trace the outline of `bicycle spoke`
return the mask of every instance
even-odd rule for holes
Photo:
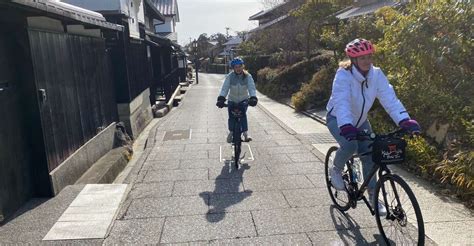
[[[387,216],[376,218],[379,228],[383,233],[384,238],[396,244],[406,245],[407,244],[417,244],[419,239],[424,243],[424,228],[422,222],[421,214],[418,206],[417,206],[415,198],[408,186],[401,178],[395,175],[392,175],[385,178],[379,186],[379,195],[381,195],[380,189],[380,185],[383,185],[385,191],[387,204]]]

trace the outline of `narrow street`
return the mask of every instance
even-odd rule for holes
[[[226,135],[227,113],[225,109],[220,110],[214,105],[223,75],[201,74],[199,85],[194,85],[188,92],[182,104],[171,112],[158,126],[155,137],[155,144],[146,161],[136,176],[131,178],[134,184],[126,202],[105,243],[180,243],[191,242],[225,244],[282,244],[286,245],[305,244],[327,245],[335,243],[352,244],[362,244],[379,243],[379,233],[374,219],[364,207],[344,215],[332,206],[324,181],[323,164],[311,151],[311,141],[299,137],[260,107],[249,108],[250,133],[254,140],[249,144],[255,161],[244,162],[239,171],[229,166],[228,162],[220,162],[222,148],[222,159],[230,158],[229,144],[225,143]],[[183,140],[169,140],[167,132],[184,131],[174,136],[183,136]],[[190,136],[185,134],[191,128]]]
[[[206,1],[182,0],[0,0],[0,113],[3,117],[0,123],[0,245],[351,245],[474,245],[473,103],[471,40],[472,5],[469,0],[451,1],[397,1],[375,0],[329,1],[289,0]],[[225,80],[231,100],[250,100],[247,115],[251,142],[228,143],[229,108],[220,108],[224,100],[218,96]],[[255,83],[241,74],[247,69]],[[375,160],[373,169],[365,158]],[[371,124],[375,132],[369,135]]]
[[[135,244],[241,245],[378,245],[383,243],[374,218],[363,204],[342,214],[332,204],[325,185],[322,155],[334,142],[323,125],[259,94],[259,105],[248,110],[250,130],[253,141],[244,147],[245,160],[238,171],[225,160],[231,157],[230,144],[225,143],[227,132],[227,109],[219,110],[214,104],[224,76],[212,74],[200,74],[200,83],[189,89],[180,105],[163,118],[154,121],[136,141],[144,151],[135,152],[136,158],[115,181],[115,185],[126,184],[127,191],[105,239],[91,239],[44,241],[45,237],[53,226],[77,200],[78,195],[88,188],[83,185],[68,186],[57,197],[50,199],[34,199],[18,212],[14,219],[0,228],[0,243],[22,243],[52,245],[112,245]],[[424,217],[427,245],[474,244],[472,232],[474,222],[472,214],[460,203],[438,195],[432,185],[399,168],[393,167],[409,184],[418,199]],[[85,211],[87,217],[98,216],[97,221],[104,215],[93,211]],[[88,226],[73,233],[98,230],[98,228]],[[97,197],[85,203],[100,203],[105,197]],[[97,192],[107,192],[106,188],[98,188]],[[59,233],[68,231],[60,228]]]
[[[249,117],[250,133],[254,140],[250,144],[255,160],[244,163],[238,171],[230,167],[228,162],[220,162],[220,148],[229,148],[226,139],[227,111],[216,107],[215,102],[223,76],[201,74],[200,84],[192,87],[181,105],[170,114],[158,127],[155,137],[156,143],[136,178],[136,182],[129,196],[129,203],[115,223],[110,234],[105,243],[149,243],[153,242],[168,243],[201,242],[249,244],[318,244],[325,245],[338,241],[345,243],[371,243],[377,241],[378,230],[375,221],[367,210],[361,209],[347,217],[332,207],[324,182],[323,165],[311,152],[312,145],[304,143],[286,130],[259,107],[249,108]],[[166,132],[192,129],[191,139],[163,141]],[[129,236],[130,228],[136,234]]]

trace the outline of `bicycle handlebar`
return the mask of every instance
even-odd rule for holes
[[[406,130],[402,129],[399,129],[385,134],[383,134],[367,133],[366,131],[362,131],[358,132],[357,136],[357,140],[364,141],[369,140],[373,141],[377,139],[396,138],[400,138],[406,135],[410,135],[411,136],[420,134],[418,132],[414,132],[412,133]]]

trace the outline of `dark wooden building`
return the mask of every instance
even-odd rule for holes
[[[135,137],[144,129],[152,117],[151,107],[160,97],[169,100],[185,76],[185,67],[179,66],[179,60],[185,59],[180,46],[165,37],[156,34],[155,26],[166,20],[151,0],[121,0],[122,5],[117,9],[112,6],[97,13],[93,7],[82,6],[99,2],[95,0],[63,0],[63,2],[44,0],[0,0],[0,22],[2,26],[0,33],[0,114],[6,118],[0,122],[0,222],[30,198],[56,195],[67,185],[74,184],[91,165],[112,149],[116,121],[124,121],[130,133]],[[68,1],[75,5],[62,3]]]
[[[165,95],[169,100],[179,84],[178,71],[174,69],[178,67],[176,52],[180,47],[165,37],[156,34],[155,26],[165,23],[165,18],[158,9],[156,3],[150,0],[123,0],[121,5],[115,4],[111,1],[104,3],[93,0],[63,0],[67,2],[103,14],[107,21],[124,26],[124,32],[116,36],[107,37],[107,46],[111,49],[113,76],[116,86],[116,92],[118,107],[119,119],[125,123],[129,132],[132,136],[137,137],[152,119],[153,115],[151,109],[161,95]]]
[[[115,90],[111,70],[111,55],[106,46],[105,37],[119,36],[124,27],[107,22],[102,15],[59,2],[40,0],[9,0],[0,2],[0,22],[3,26],[0,30],[0,114],[3,118],[0,122],[0,221],[11,214],[30,198],[49,196],[59,192],[65,185],[72,184],[99,158],[108,151],[109,144],[87,145],[99,136],[113,135],[115,130],[114,124],[118,119]],[[89,151],[88,147],[93,147],[93,151]]]

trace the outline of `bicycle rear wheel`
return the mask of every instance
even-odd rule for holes
[[[381,234],[387,244],[391,245],[395,244],[400,245],[412,245],[410,244],[424,245],[425,241],[424,223],[419,205],[414,194],[406,182],[400,177],[396,175],[390,174],[381,177],[377,184],[375,193],[377,198],[374,203],[374,207],[378,208],[380,202],[386,206],[387,215],[382,217],[379,216],[379,210],[375,208],[375,215],[378,227]]]
[[[325,164],[325,172],[326,182],[330,197],[336,207],[341,211],[347,211],[350,207],[350,198],[348,193],[346,190],[342,191],[337,190],[332,186],[331,181],[330,171],[333,166],[334,157],[339,147],[333,146],[328,151],[326,155]],[[343,179],[346,183],[350,182],[349,178],[350,176],[348,170],[347,165],[346,165],[343,172]]]

